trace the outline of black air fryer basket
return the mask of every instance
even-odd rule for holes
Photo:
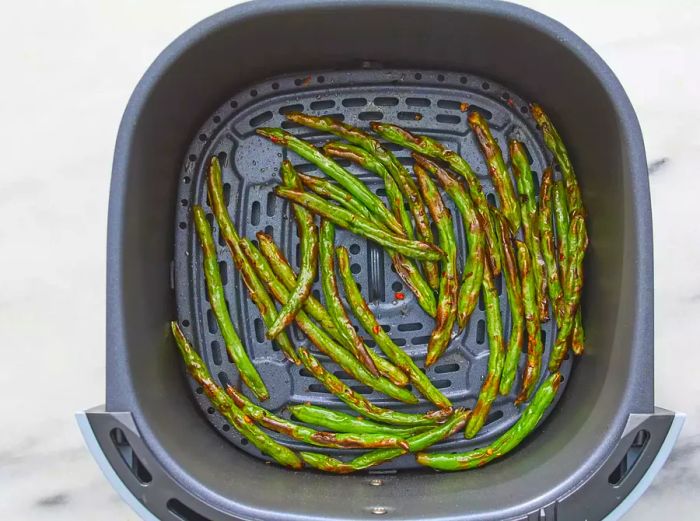
[[[587,520],[619,518],[642,493],[667,457],[682,425],[683,416],[653,406],[653,275],[650,201],[644,148],[634,111],[614,75],[587,45],[560,24],[530,10],[506,3],[447,0],[258,0],[217,14],[189,30],[162,53],[136,88],[123,119],[116,147],[109,209],[107,352],[107,404],[78,415],[90,449],[116,488],[144,519],[185,520],[342,520],[383,518],[413,520]],[[257,126],[280,126],[317,144],[328,137],[284,120],[290,110],[333,116],[363,128],[374,120],[390,121],[434,137],[462,153],[473,166],[482,164],[467,124],[465,107],[482,112],[500,143],[514,136],[529,143],[533,171],[540,175],[548,159],[527,106],[534,99],[547,108],[571,149],[587,209],[590,240],[583,305],[587,342],[584,357],[564,361],[558,400],[538,429],[514,453],[480,470],[446,475],[418,467],[410,454],[369,472],[347,476],[291,471],[269,464],[213,411],[197,386],[185,377],[166,324],[175,317],[198,348],[212,374],[222,383],[238,382],[237,370],[227,358],[205,294],[200,252],[189,215],[192,204],[207,206],[204,178],[208,158],[217,154],[223,166],[225,196],[237,228],[249,238],[261,230],[272,234],[293,263],[298,259],[298,241],[287,203],[271,194],[285,151],[255,135]],[[262,321],[247,296],[219,238],[221,268],[233,321],[272,394],[265,406],[283,414],[287,404],[310,402],[337,407],[341,404],[301,368],[288,363],[265,337]],[[385,329],[416,361],[423,358],[431,324],[407,290],[403,301],[393,296],[404,289],[382,249],[339,229],[338,241],[350,248],[353,272]],[[456,406],[473,406],[488,356],[483,307],[477,307],[469,325],[428,374]],[[458,435],[437,446],[442,450],[463,450],[484,445],[508,429],[519,417],[511,396],[496,400],[484,430],[472,441]],[[359,385],[355,388],[377,403],[401,407]],[[547,356],[555,331],[547,324],[543,331]],[[314,168],[290,152],[289,159],[307,173]],[[382,185],[369,175],[362,179],[382,197]],[[508,320],[505,291],[501,292],[502,314]],[[395,150],[400,161],[411,161],[407,151]],[[293,330],[293,341],[303,345],[305,336]],[[482,178],[487,194],[494,191],[486,174]],[[338,367],[324,360],[329,369],[344,377]]]

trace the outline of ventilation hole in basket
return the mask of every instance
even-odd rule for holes
[[[398,346],[405,346],[407,342],[406,343],[406,339],[402,338],[392,338],[392,341]]]
[[[305,337],[302,331],[295,325],[293,325],[293,335],[297,341],[298,342],[300,342],[304,341]]]
[[[543,345],[546,345],[546,341],[547,335],[546,331],[543,328],[541,331],[541,338]]]
[[[438,81],[441,82],[445,81],[445,76],[442,74],[438,74],[437,77]]]
[[[230,426],[228,424],[224,424],[222,427],[222,430],[226,432],[228,432],[230,430]]]
[[[274,193],[275,192],[270,192],[267,194],[267,198],[266,211],[268,217],[271,217],[275,215],[275,204],[277,199]]]
[[[409,97],[405,99],[406,105],[410,107],[429,107],[431,104],[431,100],[427,98]]]
[[[443,379],[439,380],[433,380],[432,382],[435,387],[439,389],[442,389],[450,387],[452,382],[450,380],[446,379]]]
[[[183,179],[183,181],[185,184],[189,184],[191,180],[189,176],[185,176]]]
[[[304,106],[301,104],[292,104],[294,105],[289,105],[282,107],[278,110],[279,114],[285,115],[291,112],[300,112],[304,110]]]
[[[609,476],[608,481],[612,486],[618,486],[622,484],[626,477],[630,474],[646,447],[650,438],[650,432],[646,430],[640,430],[635,436],[628,450],[622,458],[620,462],[615,468]]]
[[[241,445],[245,446],[249,444],[249,440],[245,438],[240,438],[242,439],[240,441]]]
[[[299,371],[299,375],[303,377],[313,377],[313,374],[306,369],[304,368],[300,368]]]
[[[484,426],[488,425],[495,422],[504,416],[504,415],[503,411],[499,410],[492,412],[487,418],[484,424]]]
[[[341,113],[336,113],[334,114],[330,114],[326,115],[326,117],[339,121],[344,121],[345,119],[345,115]]]
[[[271,85],[272,89],[274,90],[278,90],[280,86],[278,82],[273,82]]]
[[[483,82],[481,86],[482,86],[482,89],[487,90],[491,89],[490,88],[490,84],[487,82]]]
[[[264,232],[271,237],[273,233],[274,229],[275,228],[271,225],[269,225],[264,228]]]
[[[206,134],[203,133],[199,135],[198,138],[200,141],[204,142],[208,139],[207,138]]]
[[[350,269],[352,273],[356,275],[360,273],[361,271],[361,267],[359,264],[355,263],[351,265]]]
[[[212,118],[213,122],[219,124],[221,120],[220,116],[217,115]]]
[[[304,82],[304,79],[300,78],[298,78],[294,80],[294,84],[297,86],[301,86]]]
[[[376,342],[372,339],[370,338],[365,339],[365,341],[366,347],[374,347],[376,346]]]
[[[250,92],[251,97],[256,97],[258,95],[258,91],[255,89],[251,89]]]
[[[318,300],[320,300],[321,296],[320,291],[317,289],[313,289],[312,292],[313,296]]]
[[[485,310],[485,306],[483,298],[483,292],[480,292],[478,300],[478,308],[483,311]]]
[[[223,363],[220,345],[216,339],[211,342],[211,348],[212,360],[215,365],[219,366]]]
[[[367,395],[371,394],[374,390],[370,387],[365,385],[353,385],[355,386],[351,386],[351,389],[356,392],[360,394]]]
[[[225,388],[231,385],[231,382],[229,378],[227,373],[223,371],[218,372],[218,377],[222,387]]]
[[[194,162],[197,160],[197,156],[194,154],[190,154],[188,157],[189,161]]]
[[[217,153],[217,157],[219,161],[219,162],[222,166],[225,165],[227,157],[227,153],[223,151],[221,151]]]
[[[140,459],[131,446],[123,430],[119,428],[115,428],[110,431],[110,438],[113,444],[123,461],[140,484],[144,485],[152,482],[152,475]]]
[[[479,345],[484,343],[485,335],[485,321],[483,320],[479,320],[477,324],[476,341]]]
[[[458,371],[460,367],[459,364],[453,363],[449,364],[445,364],[437,366],[433,369],[436,374],[441,374],[454,372]]]
[[[188,227],[187,226],[186,222],[180,222],[179,224],[179,228],[183,230],[184,230]]]
[[[510,94],[508,92],[504,92],[501,94],[501,98],[506,101],[508,101],[510,98]]]
[[[295,261],[297,268],[301,267],[301,247],[300,243],[297,243],[295,247]]]
[[[317,78],[318,83],[324,83],[325,81],[325,77],[321,75]]]
[[[377,189],[375,193],[379,196],[381,197],[385,197],[387,194],[386,189],[381,187]]]
[[[330,394],[330,393],[322,384],[314,383],[315,384],[310,384],[308,388],[309,392],[319,393]]]
[[[331,100],[318,100],[320,101],[315,101],[310,103],[310,109],[315,110],[325,110],[331,108],[335,106],[335,101]]]
[[[465,84],[467,83],[467,77],[465,76],[461,76],[460,79],[460,83]]]
[[[532,171],[532,175],[534,188],[534,192],[538,195],[540,188],[540,180],[537,173],[538,172]]]
[[[358,115],[358,119],[362,121],[368,121],[381,120],[383,117],[383,113],[376,111],[366,111],[368,112],[363,112]]]
[[[209,408],[207,410],[208,414],[212,415],[217,411],[215,411],[214,407],[207,407]]]
[[[341,370],[336,370],[338,371],[334,371],[333,373],[337,378],[342,379],[348,380],[353,378],[346,372]]]
[[[361,292],[362,292],[362,285],[358,283],[357,285],[358,287],[358,291]]]
[[[433,237],[439,237],[438,229],[436,224],[433,222],[430,223],[430,224]]]
[[[208,329],[211,334],[216,334],[218,331],[218,327],[215,316],[211,309],[207,309],[207,321]]]
[[[394,143],[387,142],[381,146],[386,149],[390,151],[400,151],[404,149],[399,145]]]
[[[219,267],[221,278],[222,283],[225,287],[226,286],[228,282],[228,276],[227,265],[226,261],[220,261],[219,263]]]
[[[494,284],[496,288],[498,296],[502,295],[502,291],[503,285],[502,280],[503,280],[501,275],[500,274],[496,277],[494,277]]]
[[[420,73],[415,73],[414,78],[417,80],[421,80],[422,78],[422,74]]]
[[[228,206],[230,205],[231,193],[231,185],[228,183],[224,183],[223,186],[223,194],[225,205]]]
[[[520,109],[521,113],[526,114],[530,111],[529,110],[527,106],[521,106]]]
[[[386,107],[394,106],[398,105],[399,101],[398,98],[392,97],[378,97],[374,99],[374,104],[377,106],[388,106]]]
[[[342,105],[345,107],[361,107],[367,105],[367,99],[363,98],[347,98],[342,101]]]
[[[341,158],[334,159],[337,164],[345,168],[349,167],[353,164],[352,163],[350,160]]]
[[[414,163],[412,157],[408,156],[406,157],[399,157],[398,159],[399,163],[400,163],[405,166],[412,166]]]
[[[396,269],[394,265],[392,264],[390,267],[391,271],[394,273],[396,273]]]
[[[420,323],[414,322],[416,323],[399,324],[398,326],[398,330],[402,332],[415,331],[421,330],[423,326],[421,323]]]
[[[402,112],[398,112],[397,117],[399,120],[406,121],[414,121],[422,119],[422,114],[421,114],[417,112],[410,112],[400,111]]]
[[[529,164],[531,165],[534,163],[534,159],[529,150],[528,147],[524,146],[521,148],[523,148]]]
[[[261,205],[258,201],[254,201],[251,206],[251,224],[255,226],[259,224],[260,222]]]
[[[381,324],[381,329],[382,328],[384,332],[389,332],[391,330],[391,326],[386,324],[382,325]]]
[[[284,129],[289,130],[287,129],[303,128],[303,126],[296,123],[288,120],[285,120],[281,122],[281,128]]]
[[[491,120],[493,116],[492,112],[482,107],[473,104],[468,107],[467,113],[470,114],[473,112],[477,112],[482,115],[485,119],[490,120]]]
[[[453,115],[439,114],[436,116],[436,120],[441,123],[454,124],[458,124],[461,122],[461,118],[459,116]]]
[[[298,171],[302,173],[308,173],[317,170],[317,168],[315,165],[308,163],[302,163],[304,164],[294,165],[296,166],[294,168]]]
[[[211,521],[210,519],[203,516],[193,510],[178,500],[173,498],[172,497],[166,504],[168,510],[173,516],[182,521]]]
[[[263,343],[265,340],[265,335],[264,324],[260,318],[254,318],[254,327],[256,339],[258,343]]]
[[[423,336],[413,337],[410,342],[414,345],[424,345],[428,343],[430,339],[430,335],[427,335]]]
[[[401,282],[397,281],[396,281],[394,282],[393,282],[391,287],[394,292],[399,292],[403,289],[403,285]]]
[[[272,119],[273,115],[271,111],[266,111],[254,117],[249,120],[249,125],[252,127],[256,127],[263,123],[268,121]]]
[[[457,101],[451,100],[446,100],[442,99],[437,102],[438,107],[445,109],[461,111],[462,107],[462,103]]]
[[[496,206],[496,198],[494,194],[493,193],[489,193],[487,196],[488,203],[493,206]]]
[[[356,244],[352,244],[349,249],[350,253],[354,255],[358,254],[360,251],[360,246]]]
[[[201,387],[197,387],[196,389],[196,393],[201,395],[202,393],[203,395],[203,388]]]

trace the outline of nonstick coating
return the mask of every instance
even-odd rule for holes
[[[302,368],[288,362],[265,335],[265,327],[240,278],[206,200],[206,174],[209,158],[216,154],[221,162],[228,207],[239,233],[252,239],[259,230],[271,234],[296,268],[299,257],[299,241],[289,205],[271,191],[279,183],[279,164],[288,156],[300,171],[325,176],[319,170],[296,155],[254,134],[257,127],[280,126],[317,144],[338,138],[288,122],[283,115],[292,110],[331,116],[366,129],[372,119],[398,123],[417,133],[430,135],[461,153],[475,169],[490,201],[495,205],[496,195],[475,137],[466,121],[468,113],[479,110],[486,118],[507,159],[506,143],[513,138],[526,142],[537,182],[549,159],[524,99],[492,80],[472,74],[421,70],[390,70],[369,68],[348,71],[304,72],[268,80],[237,92],[211,115],[193,137],[182,167],[175,216],[175,278],[179,322],[188,332],[213,375],[223,384],[240,385],[238,372],[228,357],[207,297],[202,268],[202,252],[190,217],[193,204],[205,207],[217,241],[219,263],[233,322],[272,396],[262,405],[288,418],[287,404],[311,403],[351,411]],[[396,273],[382,248],[339,228],[335,242],[350,249],[353,274],[386,331],[422,367],[434,320],[424,313]],[[485,330],[485,312],[481,299],[466,329],[454,337],[447,353],[426,373],[455,406],[473,408],[486,373],[489,351]],[[512,403],[519,392],[525,359],[523,354],[513,390],[509,396],[498,397],[480,434],[468,441],[461,432],[434,447],[438,450],[465,450],[490,443],[513,424],[526,404],[517,407]],[[267,459],[227,424],[190,379],[197,403],[217,431],[238,447],[255,456]],[[374,403],[408,412],[424,411],[431,405],[423,399],[417,406],[407,406],[356,382],[325,356],[319,355],[325,366]],[[464,259],[466,245],[461,218],[448,195],[442,194],[454,217],[459,258]],[[379,195],[384,196],[382,179],[353,165],[342,163]],[[505,338],[509,337],[511,318],[501,275],[495,280],[499,291]],[[542,325],[546,362],[556,333],[554,319]],[[407,455],[372,470],[417,467],[414,456]],[[413,162],[408,150],[392,147],[399,160],[410,168]],[[309,447],[276,433],[271,433],[280,443],[300,449]],[[295,326],[291,337],[296,345],[311,345]],[[565,388],[572,363],[568,358],[562,367]],[[317,448],[319,452],[350,455],[357,452]],[[317,281],[312,292],[320,298],[322,289]],[[393,294],[401,290],[407,298],[397,301]]]

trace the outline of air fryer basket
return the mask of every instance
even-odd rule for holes
[[[620,514],[645,487],[670,450],[683,418],[654,407],[651,216],[644,150],[635,114],[615,77],[593,51],[563,26],[528,9],[505,3],[449,0],[296,0],[284,1],[260,0],[216,14],[185,33],[159,57],[136,88],[123,119],[116,147],[110,198],[108,259],[107,404],[78,416],[84,434],[101,467],[144,518],[199,520],[238,519],[293,520],[370,519],[380,514],[393,519],[599,519]],[[444,475],[423,469],[388,470],[377,475],[330,476],[308,471],[292,472],[263,462],[230,445],[202,416],[165,327],[177,315],[216,367],[201,291],[187,281],[188,264],[177,256],[194,250],[184,205],[201,200],[201,164],[208,154],[226,152],[228,175],[274,177],[282,151],[245,138],[251,126],[281,123],[281,111],[296,104],[313,111],[313,101],[335,101],[327,113],[341,113],[354,123],[386,113],[389,120],[400,119],[400,113],[418,113],[426,120],[406,119],[406,124],[457,142],[465,136],[464,117],[448,103],[458,101],[460,87],[470,101],[478,94],[494,118],[508,116],[498,132],[532,132],[518,96],[543,103],[570,145],[589,215],[591,244],[586,262],[586,288],[583,300],[588,349],[569,376],[560,401],[540,427],[513,455],[477,471]],[[467,400],[472,371],[478,376],[477,315],[463,342],[448,355],[462,357],[462,389],[451,378],[448,388]],[[403,306],[381,301],[379,274],[389,286],[394,280],[371,249],[365,254],[363,289],[373,291],[391,326],[399,324],[391,313]],[[255,341],[255,323],[245,319],[245,300],[229,287],[236,321],[256,355],[266,345]],[[273,234],[293,254],[291,228],[273,222]],[[258,197],[262,219],[275,217],[283,204]],[[305,397],[303,378],[296,374],[283,401]],[[255,182],[246,177],[252,188],[230,207],[251,212]],[[481,440],[506,427],[514,412],[503,409],[504,416],[488,427]],[[235,216],[247,236],[257,229],[249,216]],[[263,357],[273,373],[281,369],[268,345]],[[430,109],[408,108],[408,97],[428,99]],[[496,98],[506,91],[516,107],[509,112]],[[229,267],[229,285],[239,282]],[[533,159],[541,167],[542,155],[537,150]],[[221,372],[233,371],[223,360]]]

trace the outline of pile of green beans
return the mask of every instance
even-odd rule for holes
[[[556,396],[561,380],[560,365],[570,351],[581,356],[585,341],[581,309],[584,258],[588,240],[582,196],[568,151],[552,122],[539,105],[530,108],[548,150],[551,164],[542,174],[538,192],[526,144],[511,138],[503,151],[482,114],[471,110],[466,118],[496,194],[499,207],[491,206],[475,170],[461,155],[430,137],[414,134],[392,123],[373,122],[370,129],[360,129],[326,116],[292,113],[285,115],[291,122],[338,137],[319,148],[280,128],[259,128],[256,133],[318,167],[328,178],[299,174],[288,159],[280,167],[281,182],[273,192],[288,201],[300,239],[300,266],[297,274],[272,236],[259,231],[255,242],[236,231],[223,195],[222,168],[216,156],[210,159],[206,182],[208,207],[193,206],[192,217],[200,248],[208,299],[230,358],[240,374],[241,389],[215,384],[206,366],[175,321],[170,328],[189,375],[198,382],[214,408],[242,436],[275,462],[292,469],[309,468],[341,474],[360,471],[412,453],[418,463],[444,472],[480,467],[511,451],[535,429]],[[301,402],[287,406],[292,420],[263,407],[270,394],[233,325],[219,269],[219,256],[229,253],[272,341],[290,363],[300,364],[351,412]],[[351,272],[348,250],[335,244],[335,227],[342,227],[385,248],[396,271],[434,325],[422,364],[404,352],[385,331]],[[466,327],[481,295],[485,312],[488,344],[488,365],[471,410],[453,406],[449,396],[438,389],[424,371],[449,350],[456,335]],[[470,439],[480,432],[498,395],[511,397],[521,409],[520,419],[487,446],[463,453],[426,452],[434,445],[461,432]],[[373,403],[327,369],[308,347],[295,346],[287,328],[295,323],[316,351],[328,357],[354,379],[398,402],[428,405],[422,412],[408,413]],[[307,450],[295,451],[272,438],[269,430],[311,447],[364,451],[346,460]],[[335,161],[340,157],[377,176],[384,185],[387,205],[358,176]],[[551,318],[558,328],[549,359],[545,359],[540,325]],[[382,142],[387,141],[409,150],[414,161],[412,174]],[[501,275],[510,311],[508,320],[503,318],[497,284]],[[227,248],[217,248],[210,223],[212,215]],[[322,295],[311,294],[318,274]],[[457,254],[459,242],[465,245],[464,255]],[[395,304],[406,297],[397,291]],[[449,202],[458,212],[453,217]]]

